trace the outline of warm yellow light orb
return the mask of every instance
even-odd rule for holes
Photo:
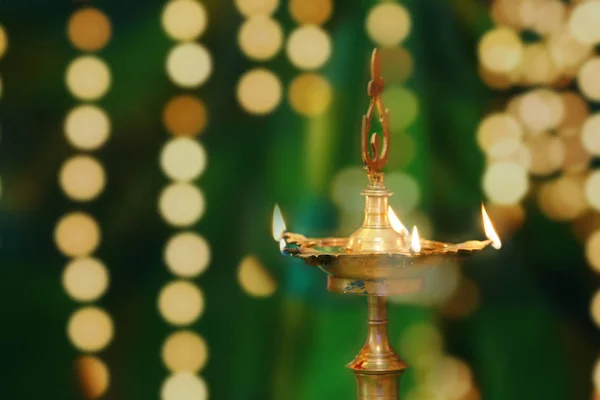
[[[164,383],[161,390],[161,400],[207,400],[209,396],[207,386],[203,379],[192,373],[187,371],[182,371],[170,376]]]
[[[86,399],[95,399],[99,398],[105,394],[110,384],[110,373],[105,363],[97,357],[91,356],[80,356],[75,362],[78,377],[82,391]]]
[[[0,58],[2,58],[6,52],[8,48],[8,38],[5,30],[3,26],[1,24],[0,27]]]
[[[188,325],[195,321],[200,317],[204,310],[204,299],[203,294],[199,288],[191,282],[181,280],[169,283],[160,291],[158,302],[158,308],[161,315],[170,324],[179,326]]]
[[[529,181],[527,172],[523,166],[513,162],[497,162],[488,166],[483,178],[483,187],[485,192],[489,199],[495,203],[502,205],[509,205],[518,203],[527,193],[529,186]]]
[[[66,160],[59,173],[59,183],[64,193],[70,198],[77,201],[88,201],[94,199],[101,193],[105,186],[106,181],[104,169],[100,163],[94,158],[84,155],[79,155]]]
[[[169,37],[174,40],[183,41],[188,41],[196,39],[204,32],[207,24],[206,10],[201,2],[194,0],[172,0],[167,2],[163,10],[161,20],[163,28]]]
[[[243,75],[238,83],[237,90],[237,98],[241,106],[249,113],[259,115],[264,115],[270,113],[278,106],[281,101],[282,93],[282,86],[278,77],[272,72],[265,69],[259,68],[248,71]]]
[[[523,130],[517,119],[507,113],[495,113],[487,116],[482,120],[477,130],[477,141],[480,148],[489,153],[494,147],[496,145],[506,140],[520,141],[523,136]]]
[[[590,313],[593,321],[599,328],[600,326],[600,290],[598,290],[594,295],[592,298],[590,309]],[[600,383],[600,382],[594,382],[596,383]]]
[[[561,138],[565,151],[565,155],[563,165],[563,171],[571,173],[578,172],[582,172],[588,169],[592,156],[588,150],[584,146],[582,142],[582,138],[578,136],[565,136]]]
[[[569,29],[564,27],[549,37],[547,44],[549,53],[553,63],[560,72],[569,76],[574,76],[580,66],[590,55],[592,51],[592,46],[582,43],[574,38]]]
[[[586,254],[587,260],[590,265],[595,271],[600,273],[600,230],[599,230],[590,235],[586,242]]]
[[[411,54],[404,47],[388,47],[380,50],[382,74],[385,78],[386,85],[401,85],[412,75],[414,64]]]
[[[546,43],[542,42],[532,43],[524,46],[521,64],[519,68],[520,78],[521,82],[532,86],[543,84],[552,84],[559,78],[560,72],[558,68],[554,63],[549,49]]]
[[[560,138],[544,132],[536,136],[529,137],[525,143],[531,156],[531,162],[529,168],[529,172],[534,175],[542,176],[552,174],[562,167],[564,163],[566,155],[566,151],[564,143]]]
[[[109,281],[109,275],[107,269],[99,260],[92,258],[78,258],[71,261],[66,267],[63,273],[62,280],[65,291],[75,300],[83,302],[96,300],[103,295],[108,287]]]
[[[400,86],[389,86],[384,91],[382,95],[382,99],[385,106],[389,111],[389,116],[391,128],[394,132],[403,131],[408,127],[413,124],[417,117],[419,112],[419,102],[414,92],[407,88]]]
[[[168,337],[165,342],[162,349],[162,360],[166,367],[172,372],[187,371],[193,373],[200,371],[205,365],[208,359],[208,347],[204,339],[195,333],[190,331],[178,331]]]
[[[567,6],[559,0],[549,0],[542,2],[530,1],[529,4],[532,4],[535,11],[533,20],[530,28],[542,36],[550,35],[558,31],[563,27],[567,12]]]
[[[499,27],[487,32],[479,42],[478,52],[479,58],[484,67],[490,71],[498,73],[509,73],[520,65],[523,55],[523,45],[517,33],[512,29],[505,27]]]
[[[597,360],[594,366],[593,372],[592,375],[592,382],[595,390],[595,394],[593,400],[600,400],[600,360]],[[600,326],[600,323],[597,325]]]
[[[73,212],[62,217],[57,223],[54,234],[54,238],[58,248],[64,255],[71,257],[77,257],[89,255],[96,249],[100,241],[100,229],[96,221],[90,215],[80,212]]]
[[[589,174],[585,182],[585,192],[587,200],[590,206],[596,210],[600,211],[600,170],[597,170]]]
[[[104,96],[107,92],[111,83],[111,76],[109,68],[103,60],[94,56],[81,56],[72,61],[67,68],[66,77],[66,83],[69,90],[74,96],[82,100],[96,100]]]
[[[581,177],[574,175],[564,175],[557,179],[546,182],[540,185],[538,193],[538,200],[540,208],[550,219],[561,221],[566,221],[573,220],[581,216],[588,210],[588,206],[584,190],[584,182]]]
[[[312,73],[305,73],[295,77],[290,86],[288,94],[290,104],[295,111],[303,115],[311,117],[323,114],[330,106],[332,98],[332,89],[330,83],[320,75]]]
[[[327,62],[331,55],[331,40],[329,35],[322,28],[312,25],[305,25],[295,29],[290,35],[287,44],[287,55],[293,65],[300,69],[307,70],[314,70],[319,68]]]
[[[588,104],[578,93],[570,92],[561,93],[562,102],[564,106],[564,117],[559,128],[561,136],[574,136],[578,135],[581,128],[589,114],[589,108]]]
[[[565,114],[565,106],[563,100],[559,94],[549,89],[538,89],[529,92],[522,96],[519,101],[517,107],[518,115],[524,126],[530,131],[535,134],[557,128],[564,118]]]
[[[212,59],[210,54],[205,47],[197,43],[191,42],[180,44],[173,48],[168,55],[166,67],[168,75],[175,84],[185,88],[194,88],[203,84],[209,77],[212,71]]]
[[[275,281],[256,256],[250,255],[243,258],[238,268],[238,281],[243,290],[250,295],[256,297],[266,297],[270,296],[275,292],[277,285]]]
[[[442,355],[444,345],[442,336],[439,331],[439,329],[430,323],[423,322],[421,323],[413,324],[408,327],[401,336],[399,348],[401,352],[411,364],[418,368],[428,367]]]
[[[164,255],[165,262],[169,269],[175,274],[182,277],[194,277],[204,272],[210,263],[211,255],[210,247],[204,238],[196,233],[192,232],[182,232],[170,238],[165,248]]]
[[[165,175],[174,180],[181,181],[189,181],[197,178],[204,172],[206,165],[206,152],[200,143],[192,139],[185,137],[179,137],[172,139],[164,145],[160,158],[160,164]]]
[[[586,119],[581,129],[581,137],[582,143],[585,149],[590,153],[594,155],[600,156],[600,113],[596,113]]]
[[[72,109],[66,117],[64,128],[67,139],[74,147],[83,150],[95,150],[101,147],[107,140],[109,136],[111,127],[109,118],[105,112],[99,107],[92,105],[81,105]]]
[[[279,0],[235,0],[235,5],[242,15],[248,18],[253,16],[260,15],[271,15],[277,8],[279,4]]]
[[[70,18],[68,24],[67,35],[73,46],[82,51],[97,51],[105,47],[109,41],[111,36],[111,24],[109,19],[103,12],[96,8],[90,7],[85,7],[75,12]]]
[[[586,1],[576,5],[570,15],[568,22],[568,27],[571,33],[579,42],[591,45],[595,45],[600,43],[600,26],[597,21],[600,21],[600,1],[596,0],[589,1]]]
[[[70,318],[68,324],[68,335],[73,345],[82,351],[89,352],[95,352],[103,349],[111,342],[113,335],[113,322],[109,315],[102,309],[96,307],[89,306],[80,309],[73,313]]]
[[[194,136],[203,132],[207,124],[208,115],[205,104],[198,98],[188,95],[180,95],[171,98],[165,107],[163,114],[163,122],[166,128],[172,135],[181,136]]]
[[[240,29],[238,36],[238,43],[243,53],[251,59],[262,61],[268,60],[274,57],[280,51],[283,41],[283,31],[279,23],[270,17],[262,15],[257,15],[245,21]]]
[[[596,102],[600,101],[600,57],[595,57],[585,62],[580,69],[577,76],[578,85],[583,95],[589,99]]]
[[[391,47],[400,44],[409,35],[411,28],[411,22],[409,13],[404,6],[398,3],[390,2],[382,3],[375,6],[370,10],[366,20],[366,30],[370,38],[377,44],[383,47]]]
[[[331,16],[333,9],[333,0],[290,0],[289,7],[290,13],[293,19],[300,24],[309,24],[320,25],[328,21]]]
[[[159,210],[162,216],[170,225],[183,227],[191,225],[197,222],[203,216],[205,209],[205,201],[202,192],[195,186],[188,183],[173,183],[166,187],[162,192],[159,199]]]

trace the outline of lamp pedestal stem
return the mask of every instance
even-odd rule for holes
[[[387,297],[370,295],[368,299],[368,331],[366,343],[356,357],[347,367],[352,370],[356,377],[358,386],[358,400],[399,400],[399,385],[400,377],[407,367],[406,363],[396,354],[389,342],[387,330]]]

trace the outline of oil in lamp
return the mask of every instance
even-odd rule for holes
[[[387,331],[387,296],[408,294],[422,290],[428,272],[437,267],[443,268],[444,262],[453,259],[460,259],[484,249],[490,244],[497,249],[501,248],[501,243],[482,204],[482,217],[487,240],[481,241],[475,240],[454,244],[421,239],[415,226],[410,234],[389,206],[389,198],[392,194],[385,186],[383,169],[388,159],[390,146],[388,110],[384,108],[381,97],[384,86],[379,53],[375,48],[371,62],[371,79],[368,85],[369,107],[362,120],[361,138],[362,158],[369,182],[361,194],[365,196],[364,224],[347,238],[308,238],[300,234],[287,232],[278,206],[275,206],[273,220],[273,236],[279,242],[281,253],[302,259],[307,265],[320,268],[327,276],[327,287],[329,291],[342,294],[367,296],[368,308],[368,330],[366,343],[354,360],[346,366],[356,375],[358,387],[358,400],[387,400],[398,399],[400,377],[408,365],[396,354],[389,341]],[[371,123],[376,111],[382,127],[383,134],[371,133]]]

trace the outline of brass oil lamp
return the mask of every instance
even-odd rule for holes
[[[420,239],[416,226],[410,235],[389,206],[389,198],[392,194],[385,186],[383,169],[388,159],[390,146],[388,111],[384,107],[381,96],[384,87],[379,53],[375,48],[371,62],[371,79],[368,85],[368,94],[371,99],[367,113],[363,116],[361,134],[362,159],[369,181],[368,187],[360,194],[365,196],[364,224],[348,238],[308,238],[300,234],[287,232],[278,205],[274,209],[273,226],[273,237],[279,241],[282,253],[304,260],[306,264],[320,268],[327,276],[327,287],[329,291],[342,294],[367,296],[368,308],[368,332],[365,344],[354,360],[346,366],[356,375],[358,387],[358,400],[391,400],[399,398],[399,378],[408,366],[395,352],[389,341],[387,331],[387,296],[413,293],[423,289],[427,273],[437,267],[443,267],[445,261],[464,258],[491,245],[499,250],[502,245],[482,204],[482,214],[487,241],[474,240],[455,244]],[[376,111],[383,131],[382,135],[370,132],[372,119]]]

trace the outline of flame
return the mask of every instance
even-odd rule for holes
[[[281,252],[284,253],[285,247],[286,249],[287,244],[284,238],[281,238],[279,242],[279,247]]]
[[[492,241],[492,246],[496,249],[501,249],[502,245],[501,241],[495,230],[482,202],[482,214],[484,230],[486,235],[488,239]]]
[[[280,210],[278,204],[275,204],[273,211],[272,226],[272,235],[275,241],[280,241],[282,238],[285,231],[287,230],[286,225]]]
[[[418,231],[416,226],[413,227],[411,242],[411,251],[417,253],[421,251],[421,245],[419,236]]]
[[[410,235],[408,230],[402,223],[399,219],[394,211],[391,206],[388,206],[388,217],[391,225],[394,230],[399,233],[406,236]]]

